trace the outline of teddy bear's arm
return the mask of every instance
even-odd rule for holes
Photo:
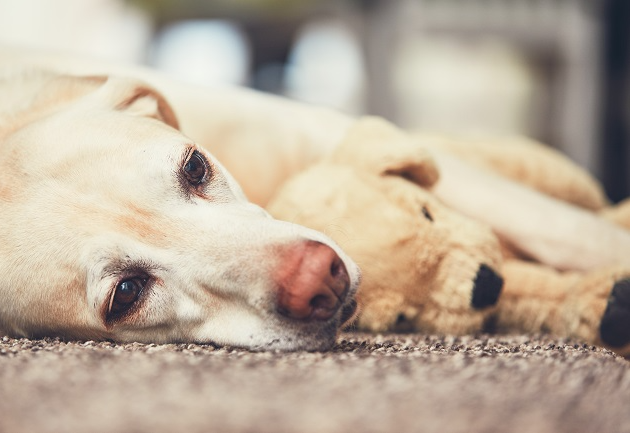
[[[630,305],[624,305],[612,315],[610,305],[613,292],[622,290],[622,298],[630,294],[630,267],[607,267],[586,273],[570,272],[563,273],[547,267],[533,263],[516,260],[507,260],[502,270],[505,282],[496,312],[496,323],[499,330],[536,333],[546,332],[561,336],[576,337],[593,344],[604,344],[609,346],[619,340],[622,344],[614,350],[621,352],[630,352],[626,339],[630,339],[630,328],[625,328],[625,323],[630,323]],[[602,322],[612,323],[602,341]],[[617,311],[622,311],[621,317]]]
[[[579,273],[561,273],[551,268],[518,260],[507,260],[502,269],[504,280],[504,285],[497,309],[497,325],[501,330],[514,331],[539,332],[544,331],[562,335],[567,335],[566,325],[561,319],[560,310],[570,293],[570,287],[575,286],[580,279]]]

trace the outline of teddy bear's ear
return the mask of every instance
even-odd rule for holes
[[[334,162],[352,165],[379,175],[398,175],[427,188],[436,183],[439,177],[439,173],[436,165],[429,153],[423,146],[414,142],[407,134],[381,118],[373,117],[367,117],[360,120],[352,127],[347,135],[331,157]]]

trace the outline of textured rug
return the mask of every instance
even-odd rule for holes
[[[346,333],[332,351],[323,353],[256,353],[244,350],[210,345],[173,345],[115,344],[107,342],[66,342],[55,339],[34,340],[1,338],[0,343],[0,432],[298,432],[302,433],[319,432],[529,432],[533,433],[558,432],[630,432],[630,363],[607,350],[567,340],[559,340],[546,336],[498,336],[442,337],[407,334],[375,335]]]

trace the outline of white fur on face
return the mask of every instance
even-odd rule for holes
[[[13,159],[5,178],[17,185],[17,192],[0,207],[1,272],[7,276],[1,286],[0,328],[8,333],[28,336],[51,334],[91,338],[110,338],[122,341],[208,341],[265,349],[323,349],[333,344],[341,319],[339,313],[328,321],[308,324],[280,317],[275,309],[275,295],[270,273],[279,262],[273,251],[284,244],[312,239],[330,245],[343,260],[351,280],[351,296],[358,286],[358,268],[330,239],[315,231],[273,219],[263,210],[247,201],[237,184],[215,159],[205,153],[214,173],[202,192],[190,190],[181,178],[181,166],[194,144],[180,133],[156,120],[90,106],[89,101],[75,105],[23,129],[8,140],[1,151]],[[110,322],[106,314],[114,288],[120,281],[140,274],[149,281],[132,314]]]

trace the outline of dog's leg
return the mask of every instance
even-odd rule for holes
[[[514,260],[505,262],[503,269],[505,283],[497,311],[497,327],[501,330],[525,332],[548,332],[557,336],[575,337],[593,344],[603,344],[621,353],[630,353],[630,268],[611,267],[587,273],[571,272],[564,273],[540,265]]]
[[[498,234],[527,255],[542,263],[561,269],[588,270],[610,265],[630,265],[630,232],[590,212],[544,195],[508,179],[474,167],[444,153],[434,152],[441,176],[432,191],[446,204],[470,217],[489,224]]]
[[[603,217],[617,224],[630,230],[630,198],[626,198],[626,199],[619,203],[613,206],[608,207],[603,209],[600,213]]]

